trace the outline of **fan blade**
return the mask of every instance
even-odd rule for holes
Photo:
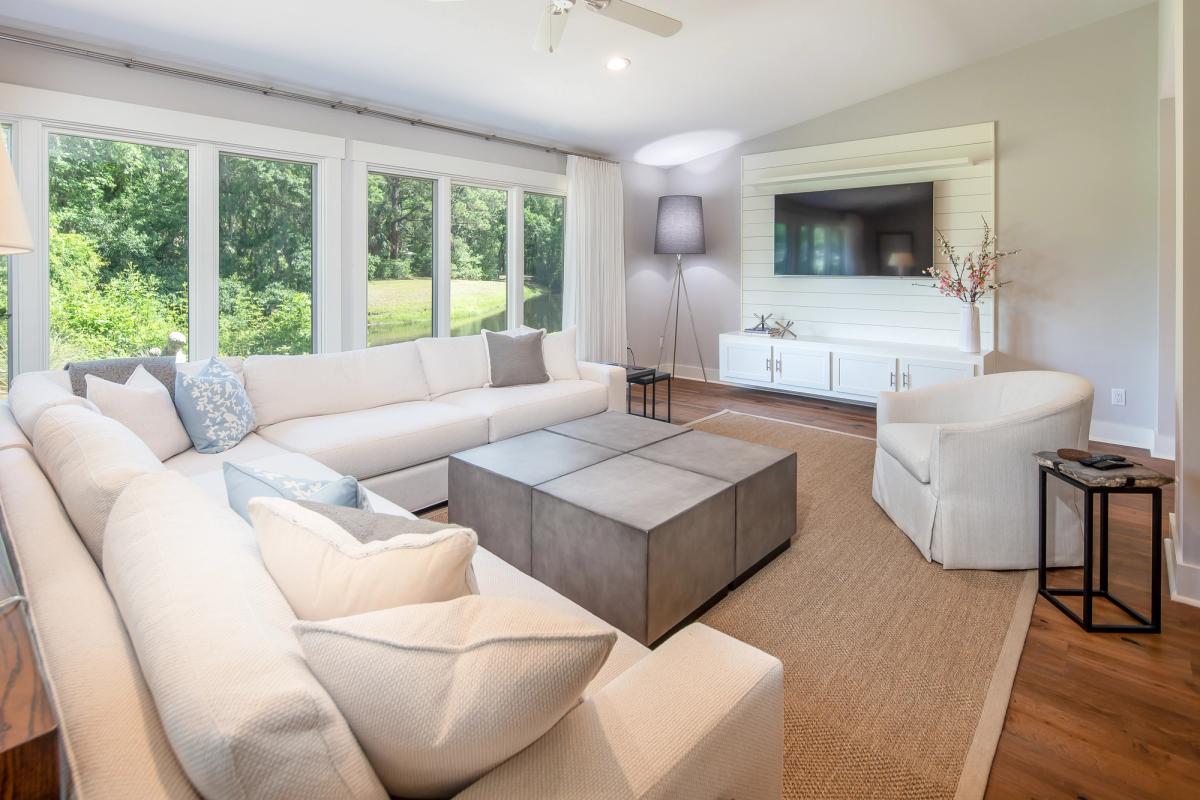
[[[540,52],[554,53],[558,48],[564,32],[567,20],[567,13],[552,5],[548,6],[542,17],[533,45],[533,49]]]
[[[589,8],[602,15],[662,37],[669,37],[677,33],[682,27],[682,22],[623,0],[610,0],[606,3],[588,3]]]

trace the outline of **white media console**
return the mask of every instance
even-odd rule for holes
[[[750,387],[797,393],[860,403],[874,404],[880,392],[909,390],[993,372],[993,351],[986,350],[978,354],[963,353],[953,348],[937,346],[812,337],[782,339],[735,332],[720,335],[720,379],[724,382]]]

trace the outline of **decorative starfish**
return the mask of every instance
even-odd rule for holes
[[[774,338],[783,338],[789,336],[794,339],[798,338],[792,330],[794,323],[793,321],[788,321],[782,322],[777,321],[773,323],[774,327],[770,330],[769,335]]]

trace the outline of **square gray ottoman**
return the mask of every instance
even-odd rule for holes
[[[690,435],[670,438],[632,452],[635,456],[695,472],[735,484],[736,488],[736,574],[740,576],[789,540],[796,530],[796,485],[797,457],[795,452],[694,430]]]
[[[536,487],[533,491],[533,576],[643,643],[654,642],[718,594],[734,579],[734,488],[730,483],[629,455],[621,455]]]
[[[532,568],[531,555],[532,487],[618,455],[616,451],[578,440],[541,431],[537,431],[451,455],[449,462],[448,514],[450,522],[472,528],[477,532],[480,545],[529,574]]]
[[[623,452],[628,452],[668,438],[691,433],[690,429],[651,419],[619,412],[606,412],[552,426],[545,430]]]

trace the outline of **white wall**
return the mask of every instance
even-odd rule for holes
[[[1097,434],[1147,445],[1156,421],[1157,279],[1157,13],[1151,5],[833,113],[675,168],[669,174],[668,191],[704,196],[709,254],[689,258],[688,277],[707,363],[716,365],[718,333],[739,328],[739,158],[746,154],[940,128],[992,120],[997,122],[997,214],[1002,244],[1025,251],[1006,264],[1004,277],[1013,281],[999,300],[998,340],[1002,369],[1048,368],[1077,372],[1095,383]],[[628,283],[650,289],[654,284],[636,273],[639,253],[630,253]],[[636,350],[658,342],[631,325],[631,339]],[[1109,405],[1110,388],[1127,388],[1127,407]],[[681,359],[692,365],[699,363],[689,340],[680,340]],[[1095,327],[1097,320],[1119,321],[1119,330],[1104,334]]]

